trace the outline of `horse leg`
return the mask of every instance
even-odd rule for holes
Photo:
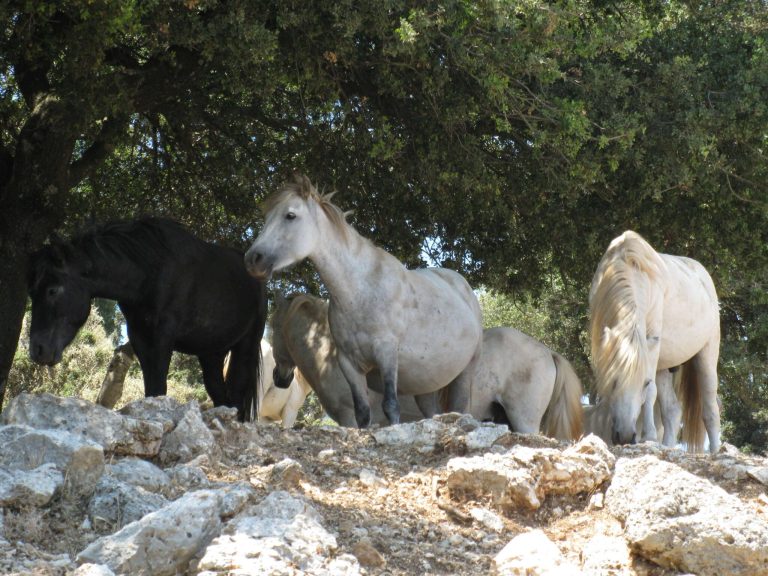
[[[397,373],[398,369],[397,346],[392,346],[380,345],[376,351],[376,362],[382,383],[383,387],[383,393],[382,408],[391,425],[400,423],[400,411],[399,402],[397,396]]]
[[[720,447],[720,413],[717,395],[718,380],[717,373],[717,363],[719,352],[719,333],[718,338],[710,341],[692,360],[692,368],[698,372],[699,392],[702,398],[702,416],[709,440],[709,449],[711,454],[716,454]]]
[[[681,423],[682,411],[680,403],[675,392],[673,382],[674,374],[668,370],[664,369],[656,373],[657,395],[657,401],[658,401],[664,428],[663,443],[664,446],[673,447],[677,444],[678,435]]]
[[[652,379],[645,387],[644,393],[645,397],[642,407],[641,414],[643,430],[641,436],[641,442],[648,441],[657,442],[657,432],[654,417],[654,408],[657,396],[657,385]]]
[[[227,353],[215,353],[211,354],[198,356],[198,358],[202,371],[205,388],[214,405],[219,406],[225,405],[227,400],[225,384],[224,370],[224,359]]]
[[[414,396],[415,401],[425,418],[431,418],[438,413],[438,395],[437,391],[432,393],[424,394]]]
[[[354,405],[355,420],[359,428],[366,428],[370,424],[371,416],[371,412],[367,390],[367,380],[365,375],[356,368],[344,354],[340,353],[338,355],[339,365],[349,385]]]
[[[456,378],[449,384],[448,393],[448,412],[468,413],[470,408],[472,387],[475,380],[480,363],[482,342],[482,337],[472,358],[468,364]]]

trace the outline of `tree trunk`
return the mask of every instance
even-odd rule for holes
[[[108,408],[113,408],[122,395],[124,386],[125,379],[130,368],[136,359],[133,349],[129,341],[115,348],[112,360],[110,362],[98,396],[97,403]]]
[[[3,403],[9,374],[18,343],[27,297],[27,278],[29,257],[63,221],[64,200],[69,189],[69,168],[77,132],[74,117],[56,97],[43,96],[37,99],[37,103],[21,130],[13,158],[6,167],[11,173],[2,175],[0,187],[0,410]]]

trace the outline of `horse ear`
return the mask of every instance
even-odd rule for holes
[[[295,170],[293,174],[293,178],[294,182],[298,185],[299,191],[302,197],[306,199],[316,193],[315,189],[312,184],[310,179],[304,174],[296,170]]]

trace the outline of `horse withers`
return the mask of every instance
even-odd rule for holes
[[[29,281],[32,313],[29,351],[33,361],[46,365],[55,365],[89,315],[91,300],[96,297],[116,300],[126,320],[128,336],[142,369],[146,396],[164,395],[167,390],[167,375],[172,352],[177,351],[198,356],[201,365],[205,387],[214,404],[238,407],[240,419],[248,419],[256,410],[261,340],[266,322],[267,296],[264,283],[250,276],[242,265],[242,253],[198,239],[175,221],[157,218],[146,218],[134,221],[111,223],[84,233],[67,242],[54,241],[31,256]],[[232,360],[226,382],[222,370],[227,351],[232,351]]]
[[[648,439],[656,439],[653,411],[657,394],[665,405],[674,406],[671,369],[681,365],[681,399],[683,414],[682,439],[690,451],[701,451],[708,435],[710,451],[716,453],[720,445],[720,418],[717,397],[717,365],[720,341],[719,306],[714,284],[706,269],[698,262],[689,258],[658,253],[637,233],[628,231],[612,241],[600,262],[592,282],[589,299],[592,361],[598,396],[607,403],[612,423],[612,439],[617,445],[638,441],[636,423],[641,411]],[[677,430],[674,422],[665,422],[665,444],[675,438]],[[662,415],[673,412],[662,407]]]
[[[249,272],[258,278],[267,279],[275,272],[307,258],[313,263],[330,295],[329,320],[333,339],[338,349],[340,366],[350,386],[358,425],[364,427],[370,423],[370,407],[367,394],[368,386],[384,395],[382,407],[390,423],[398,423],[400,418],[397,394],[416,395],[428,394],[450,385],[448,410],[466,412],[469,399],[469,387],[482,345],[482,326],[479,302],[466,280],[455,271],[437,268],[409,270],[398,260],[360,235],[345,219],[344,214],[326,195],[320,195],[305,176],[297,176],[266,201],[265,225],[244,258]]]

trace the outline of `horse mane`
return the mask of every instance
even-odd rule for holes
[[[647,359],[647,348],[646,335],[639,328],[645,312],[637,301],[636,294],[637,287],[632,279],[639,270],[653,283],[665,269],[665,264],[657,252],[638,233],[627,231],[612,242],[600,261],[592,283],[589,297],[590,309],[590,331],[592,363],[596,377],[596,387],[599,397],[611,396],[613,383],[619,388],[628,387],[644,377]]]
[[[113,256],[125,258],[141,265],[143,269],[160,272],[172,248],[168,243],[168,232],[189,234],[182,224],[171,220],[153,217],[147,217],[132,221],[117,220],[98,226],[93,226],[68,240],[54,239],[32,256],[33,276],[38,279],[44,269],[61,269],[82,255],[91,260],[100,256]]]
[[[263,205],[263,213],[268,213],[278,204],[287,197],[294,194],[305,200],[312,199],[317,203],[332,224],[345,238],[351,227],[346,218],[349,212],[345,212],[330,201],[336,192],[323,194],[318,191],[307,176],[295,171],[291,180],[287,181],[279,191],[266,198]]]

